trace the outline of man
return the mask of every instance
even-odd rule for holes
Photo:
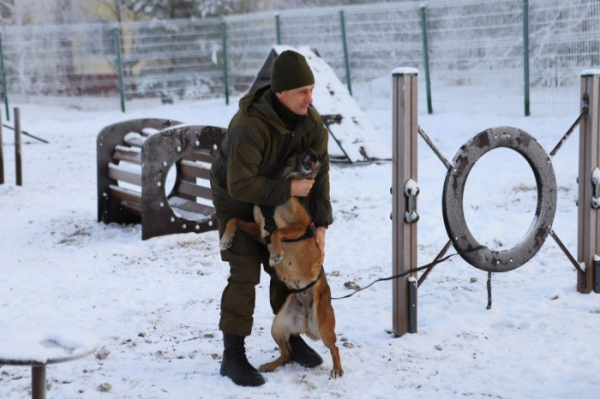
[[[317,242],[324,255],[326,227],[333,222],[329,194],[329,158],[327,150],[328,133],[318,113],[311,107],[314,76],[304,57],[293,51],[284,51],[273,61],[270,84],[243,97],[239,103],[239,110],[231,120],[228,131],[211,169],[211,184],[220,233],[222,235],[228,220],[234,218],[253,220],[252,205],[278,206],[293,196],[298,196],[310,212],[316,227]],[[282,305],[290,291],[278,280],[273,269],[268,264],[269,254],[266,246],[239,230],[230,249],[221,252],[222,259],[230,264],[230,276],[222,296],[219,328],[224,332],[224,350],[220,373],[231,378],[237,385],[256,386],[264,384],[264,378],[247,360],[245,352],[245,337],[251,333],[255,303],[255,287],[260,281],[261,264],[270,276],[270,303],[275,314]],[[317,152],[323,163],[315,180],[274,179],[275,174],[288,157],[306,146]],[[322,358],[304,342],[300,336],[291,336],[292,360],[306,367],[315,367],[322,363]]]

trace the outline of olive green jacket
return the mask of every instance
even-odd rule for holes
[[[322,164],[309,197],[302,200],[311,214],[316,226],[327,226],[333,222],[329,192],[329,172],[328,133],[321,118],[314,108],[310,107],[307,116],[297,123],[293,131],[289,131],[273,108],[270,86],[266,86],[254,93],[247,94],[239,101],[239,110],[232,119],[225,137],[211,169],[211,186],[213,193],[213,202],[221,225],[234,216],[247,220],[253,220],[252,208],[254,204],[271,206],[276,206],[285,202],[291,197],[291,180],[273,178],[288,157],[306,146],[312,148],[320,157]]]

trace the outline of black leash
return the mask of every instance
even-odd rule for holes
[[[48,144],[50,143],[46,140],[39,137],[33,135],[25,131],[21,130],[21,134],[32,138],[44,143]],[[4,124],[1,125],[3,126],[14,131],[15,129],[12,127],[8,125]]]
[[[346,299],[352,296],[361,291],[365,290],[373,285],[378,282],[387,281],[403,277],[409,274],[431,268],[438,264],[443,262],[454,256],[476,251],[484,247],[483,246],[479,246],[474,248],[452,254],[436,260],[430,263],[407,271],[399,274],[388,277],[378,279],[372,282],[366,286],[359,289],[347,295],[341,297],[331,298],[334,300]],[[489,303],[488,306],[492,306]]]

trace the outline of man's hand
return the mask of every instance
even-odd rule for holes
[[[321,252],[321,257],[320,262],[322,266],[324,264],[325,250],[325,240],[326,230],[328,230],[324,227],[317,227],[315,236],[317,245]]]
[[[315,181],[312,179],[291,179],[291,195],[298,197],[307,197]]]

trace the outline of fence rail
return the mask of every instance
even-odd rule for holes
[[[430,79],[434,110],[456,110],[485,105],[502,114],[523,114],[523,104],[530,102],[531,115],[565,115],[577,113],[580,71],[600,66],[600,1],[591,0],[460,0],[454,2],[434,1],[418,4],[403,2],[249,14],[216,19],[178,20],[116,24],[101,24],[5,27],[0,33],[0,58],[3,62],[0,86],[8,117],[9,98],[34,102],[57,98],[75,101],[105,99],[107,104],[118,107],[118,97],[122,98],[122,109],[135,98],[166,102],[218,98],[241,94],[247,91],[274,44],[308,46],[317,50],[349,88],[378,79],[389,80],[391,71],[398,66],[411,66],[427,72],[419,75],[419,85]],[[473,101],[461,103],[441,89],[448,87],[470,93]],[[491,96],[478,96],[483,93],[498,92],[497,96],[485,104]],[[419,109],[426,109],[423,97]]]

